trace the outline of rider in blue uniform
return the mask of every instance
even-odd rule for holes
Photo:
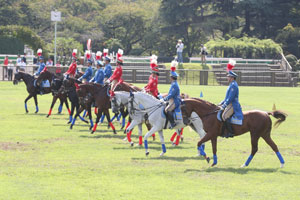
[[[170,127],[171,129],[176,126],[173,116],[173,112],[175,109],[175,112],[180,112],[180,107],[181,101],[180,94],[180,90],[179,86],[177,82],[178,75],[175,71],[176,69],[175,65],[174,67],[171,67],[171,71],[170,76],[171,82],[172,80],[171,86],[169,90],[168,96],[164,98],[164,101],[169,101],[169,105],[165,108],[165,111],[169,120],[171,125]]]
[[[218,119],[226,122],[225,123],[228,133],[225,137],[232,137],[234,136],[234,132],[232,128],[231,124],[242,125],[243,119],[243,115],[240,103],[238,98],[239,96],[239,90],[238,85],[236,81],[236,79],[238,75],[232,71],[229,71],[227,77],[229,82],[229,86],[227,90],[225,99],[219,104],[220,111],[218,115]],[[220,117],[221,113],[222,111],[222,116]]]
[[[104,75],[103,64],[99,59],[97,62],[97,69],[98,69],[95,74],[95,75],[89,82],[97,83],[103,85],[104,85]]]
[[[39,76],[37,75],[41,75],[40,74],[44,69],[46,65],[45,65],[43,56],[40,56],[39,58],[39,62],[40,64],[38,70],[34,75]]]
[[[110,78],[112,74],[112,68],[110,62],[110,58],[106,56],[105,59],[105,66],[104,73],[105,75],[104,82]]]
[[[93,73],[92,64],[92,60],[89,59],[88,62],[88,67],[85,72],[84,75],[79,78],[78,81],[82,81],[83,78],[85,80],[82,82],[89,82],[92,77]]]

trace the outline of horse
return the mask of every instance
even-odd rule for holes
[[[51,105],[48,113],[47,118],[51,115],[52,111],[53,108],[58,98],[60,99],[60,104],[58,110],[59,115],[62,111],[63,105],[64,102],[66,106],[69,114],[70,116],[71,110],[70,112],[69,105],[67,99],[67,95],[59,90],[62,85],[63,81],[61,78],[47,70],[42,72],[41,73],[37,79],[37,81],[36,81],[38,85],[40,84],[42,80],[49,80],[49,83],[51,80],[51,89],[53,97]]]
[[[277,127],[283,122],[284,122],[287,116],[284,112],[277,110],[270,112],[266,112],[258,110],[252,110],[243,112],[244,117],[242,125],[232,125],[234,131],[234,135],[237,136],[241,135],[247,132],[250,132],[251,138],[251,144],[252,148],[251,153],[247,160],[241,167],[245,167],[249,165],[254,156],[258,150],[258,141],[261,136],[265,141],[272,149],[276,154],[283,168],[284,164],[284,160],[279,151],[277,146],[271,137],[272,122],[270,116],[270,115],[278,119],[273,126]],[[201,138],[197,145],[200,146],[205,142],[211,140],[213,152],[213,162],[212,166],[215,166],[217,163],[217,137],[222,135],[222,125],[224,124],[217,119],[218,107],[216,105],[204,100],[196,98],[185,100],[185,106],[182,112],[186,115],[196,112],[201,119],[203,124],[203,127],[206,133],[204,137]]]
[[[113,106],[117,105],[117,102],[120,102],[125,99],[129,99],[128,108],[129,112],[133,118],[132,122],[126,130],[127,132],[133,128],[135,124],[138,124],[141,120],[141,115],[144,116],[147,114],[147,119],[152,126],[152,127],[144,137],[144,145],[147,157],[149,154],[148,143],[147,138],[155,132],[158,131],[160,139],[162,146],[162,153],[159,155],[162,156],[166,153],[166,149],[163,134],[163,130],[166,124],[166,117],[164,113],[165,103],[161,101],[146,93],[141,92],[125,93],[119,93],[115,92],[115,100],[112,100]],[[177,120],[178,124],[173,128],[180,129],[189,125],[199,134],[200,138],[204,137],[205,132],[204,132],[200,118],[195,112],[193,112],[184,119],[181,119]],[[197,149],[202,153],[199,155],[203,155],[206,159],[209,163],[209,157],[206,157],[203,146]]]
[[[35,85],[36,78],[34,76],[24,72],[20,71],[16,73],[15,74],[13,83],[14,85],[18,84],[19,81],[23,80],[26,85],[27,92],[29,93],[28,97],[26,98],[24,102],[25,104],[25,109],[26,113],[28,113],[27,102],[30,98],[34,97],[35,104],[36,108],[36,112],[34,113],[38,113],[39,110],[38,105],[37,94],[40,94],[40,92],[38,88]],[[48,88],[44,88],[43,93],[43,94],[47,94],[51,92],[51,88],[49,86]]]

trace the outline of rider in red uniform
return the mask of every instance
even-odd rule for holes
[[[74,79],[76,72],[77,65],[76,61],[76,57],[73,57],[72,60],[71,66],[70,64],[68,71],[67,69],[67,72],[65,72],[65,76],[73,77]]]
[[[123,50],[119,49],[117,55],[117,61],[116,65],[117,65],[112,75],[106,82],[107,83],[112,83],[111,88],[111,89],[113,92],[115,88],[120,81],[121,79],[122,81],[122,70],[123,60],[121,56],[123,55]]]
[[[153,73],[149,76],[149,80],[148,83],[145,87],[144,90],[148,93],[152,95],[157,98],[158,94],[158,87],[157,89],[158,83],[158,79],[159,73],[157,62],[157,56],[153,55],[151,59],[150,65],[152,72]]]

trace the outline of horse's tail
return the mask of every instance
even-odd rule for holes
[[[276,110],[272,112],[268,112],[268,115],[271,115],[277,119],[279,119],[275,122],[274,127],[276,128],[283,122],[285,121],[287,116],[288,116],[287,114],[281,111],[277,110]]]

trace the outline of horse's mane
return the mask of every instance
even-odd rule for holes
[[[139,94],[144,94],[144,96],[148,97],[146,98],[151,98],[152,100],[159,101],[159,100],[152,95],[144,92],[143,92],[138,91],[134,93]]]
[[[206,104],[206,105],[211,107],[215,107],[218,106],[214,104],[205,100],[198,98],[193,97],[191,98],[190,99],[195,100],[202,103]],[[187,100],[188,100],[188,99],[184,99]]]

